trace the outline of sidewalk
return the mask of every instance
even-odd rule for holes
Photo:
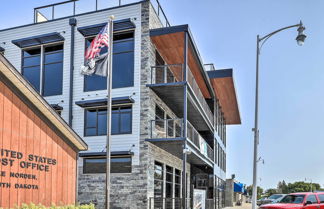
[[[227,207],[223,208],[226,209],[251,209],[252,207],[253,206],[249,203],[243,203],[242,206]]]

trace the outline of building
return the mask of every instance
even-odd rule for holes
[[[104,206],[106,110],[106,78],[95,76],[84,77],[79,71],[79,66],[83,65],[85,48],[104,25],[111,14],[115,16],[114,29],[112,133],[112,191],[111,196],[113,208],[183,208],[186,204],[189,209],[195,204],[204,204],[206,208],[222,208],[225,203],[224,194],[226,166],[226,125],[241,123],[233,79],[233,69],[215,70],[213,65],[204,65],[188,25],[171,26],[158,1],[119,1],[118,5],[101,8],[96,3],[96,9],[78,14],[75,6],[83,0],[45,6],[34,9],[35,22],[31,24],[7,29],[0,31],[0,42],[4,55],[31,83],[60,114],[70,125],[89,144],[89,150],[80,154],[78,186],[78,198],[80,202],[95,202],[100,209]],[[56,14],[60,6],[72,6],[71,13],[66,15]],[[42,10],[53,12],[50,16]]]
[[[15,68],[0,54],[0,146],[0,208],[12,208],[23,203],[30,202],[49,206],[53,204],[74,204],[76,199],[77,177],[76,179],[78,152],[86,150],[87,146],[83,141],[36,91],[31,86]]]

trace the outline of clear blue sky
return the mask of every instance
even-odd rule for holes
[[[254,99],[255,77],[256,34],[264,35],[282,27],[298,23],[301,18],[306,26],[307,39],[303,48],[297,45],[295,39],[297,33],[295,29],[282,32],[273,37],[265,44],[261,53],[260,71],[260,156],[265,160],[265,164],[259,166],[259,184],[265,188],[275,187],[280,179],[290,182],[307,178],[324,185],[324,168],[323,164],[324,132],[323,122],[324,114],[324,40],[324,1],[320,0],[243,0],[205,0],[201,1],[191,0],[160,0],[163,7],[172,25],[183,24],[189,24],[201,54],[205,63],[214,63],[218,69],[223,68],[233,68],[242,121],[242,125],[228,127],[227,165],[228,169],[227,176],[235,173],[238,180],[247,184],[251,184],[252,180],[253,134],[251,130],[254,124]],[[2,11],[0,15],[0,29],[23,24],[31,23],[33,19],[33,7],[39,6],[59,1],[44,0],[40,1],[30,0],[13,0],[2,2]]]

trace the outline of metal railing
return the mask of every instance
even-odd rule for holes
[[[149,200],[148,205],[149,203],[149,209],[182,209],[182,198],[170,198],[154,197],[150,197]],[[190,198],[187,198],[187,208],[190,209],[191,209]]]
[[[208,144],[205,140],[192,125],[188,120],[187,123],[187,136],[190,141],[193,142],[193,143],[200,152],[207,157],[213,162],[214,162],[214,152],[213,150]]]
[[[183,119],[157,119],[151,121],[151,138],[173,138],[182,137],[183,135]]]
[[[119,7],[125,5],[134,3],[141,2],[141,0],[70,0],[61,2],[47,5],[34,8],[34,23],[42,22],[56,19],[64,17],[73,16],[84,13],[91,12],[114,7]],[[163,27],[170,27],[170,23],[163,10],[159,0],[150,0],[156,13],[160,20]]]
[[[150,137],[153,138],[172,138],[183,137],[183,119],[157,119],[151,121],[150,133]],[[187,137],[196,147],[200,152],[212,161],[214,161],[214,152],[213,150],[199,133],[192,125],[188,120],[187,123]]]
[[[206,101],[205,98],[202,93],[191,71],[189,67],[188,68],[188,79],[187,77],[188,82],[192,89],[196,97],[199,101],[199,102],[202,106],[202,108],[205,112],[211,124],[215,124],[212,122],[214,121],[214,117],[211,111],[209,106]]]
[[[171,83],[184,81],[183,66],[182,64],[172,64],[170,65],[166,65],[152,66],[151,69],[151,84]],[[188,68],[188,76],[187,80],[196,97],[202,108],[205,112],[207,117],[211,124],[213,124],[213,118],[214,118],[210,108],[207,103],[194,77],[189,67]]]

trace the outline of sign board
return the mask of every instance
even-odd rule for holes
[[[205,204],[206,198],[206,192],[205,190],[195,189],[194,188],[193,199],[193,209],[204,209],[206,208]]]

